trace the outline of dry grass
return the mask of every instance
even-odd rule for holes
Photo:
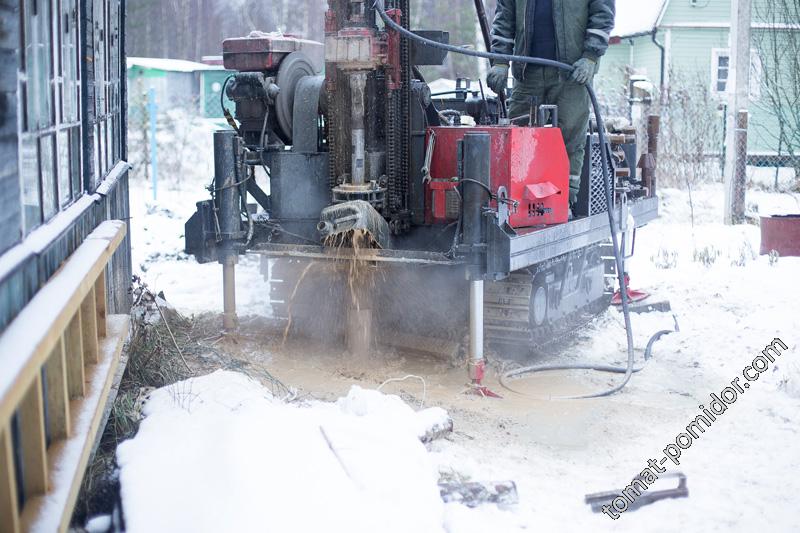
[[[158,295],[154,295],[142,281],[135,277],[134,281],[131,337],[127,347],[128,361],[121,383],[99,446],[92,462],[87,468],[72,523],[79,527],[90,517],[100,514],[110,514],[119,502],[119,483],[115,454],[118,444],[136,435],[142,418],[142,408],[151,391],[196,376],[222,369],[244,373],[268,387],[275,397],[290,401],[296,398],[296,391],[287,387],[261,366],[252,362],[231,357],[214,347],[223,339],[219,315],[213,314],[185,317],[172,308]]]

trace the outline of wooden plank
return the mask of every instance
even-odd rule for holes
[[[2,368],[0,375],[0,427],[10,419],[27,390],[83,301],[92,288],[98,276],[103,273],[112,255],[123,241],[126,233],[126,225],[122,220],[105,221],[89,235],[63,266],[34,297],[0,335],[0,364]]]
[[[46,496],[40,496],[27,501],[21,516],[22,530],[28,532],[40,532],[67,531],[88,462],[103,426],[104,414],[110,403],[114,401],[116,391],[112,385],[121,368],[121,355],[129,330],[130,317],[126,315],[108,315],[108,336],[100,344],[100,362],[87,370],[86,396],[73,402],[73,433],[70,438],[54,443],[49,450],[49,457],[54,470],[59,472]]]
[[[51,441],[60,440],[68,437],[70,433],[70,425],[69,398],[67,382],[66,362],[63,338],[52,352],[45,365],[45,377],[47,395],[45,399],[48,409],[47,428]]]
[[[106,316],[107,312],[106,303],[106,286],[105,271],[98,276],[94,289],[96,302],[97,326],[97,333],[99,338],[104,338],[106,335]]]
[[[85,390],[85,373],[80,308],[78,310],[66,329],[64,337],[67,369],[67,376],[69,396],[70,401],[84,396]]]
[[[19,511],[17,497],[15,472],[12,451],[11,433],[10,428],[0,429],[0,533],[20,533],[20,528]]]
[[[26,392],[19,406],[20,434],[23,462],[22,466],[24,491],[26,499],[37,495],[46,493],[48,489],[48,472],[46,450],[41,374],[38,374]]]
[[[93,286],[84,299],[80,307],[82,323],[82,333],[83,353],[85,364],[96,364],[98,361],[98,347],[97,318],[95,289]]]

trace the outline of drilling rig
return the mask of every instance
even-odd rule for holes
[[[630,232],[659,216],[654,184],[636,168],[637,146],[632,131],[611,132],[595,122],[589,129],[581,192],[570,213],[568,157],[558,122],[558,108],[531,103],[530,115],[513,122],[506,118],[505,100],[464,79],[447,95],[432,95],[419,67],[443,64],[448,52],[429,43],[449,43],[447,31],[413,30],[425,41],[408,38],[386,23],[409,30],[409,0],[387,0],[379,8],[362,0],[329,0],[323,44],[280,34],[255,33],[223,42],[224,66],[233,72],[222,89],[236,107],[226,114],[231,128],[214,133],[215,174],[210,199],[197,204],[197,211],[186,225],[186,251],[202,262],[219,261],[223,266],[226,327],[235,327],[234,268],[241,254],[261,254],[270,283],[270,299],[275,316],[292,321],[294,330],[341,339],[360,347],[412,338],[436,345],[464,344],[473,383],[480,384],[486,344],[503,353],[524,353],[573,328],[577,317],[599,313],[610,304],[616,267],[609,249],[609,212],[631,243]],[[353,277],[352,261],[381,274]],[[602,170],[603,158],[611,176],[611,194]]]

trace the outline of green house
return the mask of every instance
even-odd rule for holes
[[[633,80],[669,91],[679,82],[671,78],[698,80],[706,85],[711,96],[719,98],[720,106],[726,103],[730,62],[731,0],[617,0],[617,21],[608,52],[602,63],[596,82],[600,92],[609,93],[630,85]],[[779,153],[778,122],[775,115],[761,94],[761,77],[769,66],[767,58],[760,57],[754,44],[751,53],[751,85],[749,151],[751,155],[772,156]],[[800,31],[800,26],[783,24],[770,24],[761,17],[770,0],[753,0],[752,40],[755,44],[760,32],[773,32]]]
[[[205,118],[223,118],[220,103],[220,98],[224,82],[230,73],[223,68],[220,61],[215,58],[204,58],[204,63],[174,59],[128,57],[127,62],[127,72],[129,91],[129,109],[135,114],[141,99],[145,99],[150,89],[154,91],[159,110],[174,108],[183,108],[199,114]],[[226,96],[225,101],[229,104]]]
[[[202,115],[206,118],[222,119],[224,116],[220,101],[220,98],[225,81],[233,72],[226,70],[220,68],[204,70],[200,74],[200,99]],[[225,106],[232,111],[234,104],[229,100],[227,96],[223,97]]]

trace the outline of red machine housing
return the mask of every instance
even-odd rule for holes
[[[541,127],[491,126],[487,127],[430,127],[426,136],[426,147],[432,134],[436,136],[430,171],[430,178],[425,187],[425,219],[427,224],[439,224],[452,222],[458,218],[458,197],[454,178],[458,175],[458,144],[468,132],[485,132],[491,134],[491,166],[490,187],[494,194],[501,187],[505,187],[511,200],[518,202],[517,208],[512,207],[509,222],[513,228],[560,224],[568,221],[569,186],[569,162],[561,130],[554,127]]]

